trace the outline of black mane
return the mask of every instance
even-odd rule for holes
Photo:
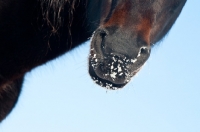
[[[71,1],[73,0],[40,0],[40,1],[42,12],[44,22],[46,22],[51,28],[52,33],[56,33],[59,29],[64,23],[64,19],[68,19],[69,22],[65,23],[69,26],[67,27],[70,28],[73,20],[73,12],[74,12],[77,1],[75,0]],[[66,10],[67,8],[67,12]]]

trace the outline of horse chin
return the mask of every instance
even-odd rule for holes
[[[101,86],[111,90],[115,90],[123,88],[131,79],[140,69],[141,67],[135,69],[134,67],[134,63],[130,61],[132,60],[130,59],[121,58],[118,56],[107,56],[106,59],[100,59],[99,56],[101,55],[96,56],[96,54],[92,54],[94,55],[90,55],[89,60],[89,73],[94,82]]]
[[[122,73],[110,72],[110,74],[107,73],[107,74],[102,71],[97,67],[94,68],[94,67],[90,62],[89,67],[89,73],[94,82],[100,86],[110,90],[118,90],[123,88],[131,79],[133,77],[139,72],[142,67],[142,66],[135,70],[129,73]],[[125,75],[122,75],[123,74]]]
[[[114,78],[105,77],[107,76],[102,77],[102,76],[99,76],[95,73],[97,72],[90,64],[89,69],[89,73],[94,82],[100,86],[110,90],[117,90],[123,88],[128,82],[128,81],[124,83],[122,82],[117,82],[119,81],[112,79]],[[101,74],[103,75],[103,73]]]

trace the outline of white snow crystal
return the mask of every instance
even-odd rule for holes
[[[116,72],[113,72],[109,75],[114,79],[115,79],[117,74]]]
[[[123,72],[122,72],[118,75],[121,76],[123,75]]]
[[[131,62],[134,63],[138,60],[136,59],[131,59]]]
[[[122,68],[120,67],[118,67],[118,72],[121,72],[122,70]]]
[[[111,68],[112,69],[115,67],[112,65]]]

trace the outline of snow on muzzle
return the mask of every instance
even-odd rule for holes
[[[142,57],[141,52],[139,52],[136,58],[129,58],[125,56],[119,56],[112,53],[110,55],[102,57],[97,54],[91,54],[93,53],[92,50],[89,59],[89,73],[91,77],[94,81],[96,83],[99,85],[108,89],[117,90],[115,89],[123,88],[131,79],[141,68],[144,63],[138,58]]]
[[[145,41],[140,41],[140,39],[134,40],[134,37],[129,40],[124,36],[119,33],[111,34],[109,30],[105,30],[99,29],[94,34],[92,38],[89,59],[89,73],[94,82],[103,87],[114,90],[116,89],[123,88],[131,79],[141,68],[149,57],[150,53],[150,47],[146,46],[146,43],[142,43]]]

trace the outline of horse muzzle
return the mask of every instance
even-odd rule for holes
[[[150,54],[150,48],[144,44],[144,45],[138,45],[137,43],[134,45],[135,40],[130,39],[126,37],[116,30],[115,29],[116,32],[111,31],[107,29],[97,29],[92,38],[90,54],[89,59],[89,73],[94,82],[103,87],[114,90],[116,89],[123,88],[131,79],[141,68],[148,58]]]

